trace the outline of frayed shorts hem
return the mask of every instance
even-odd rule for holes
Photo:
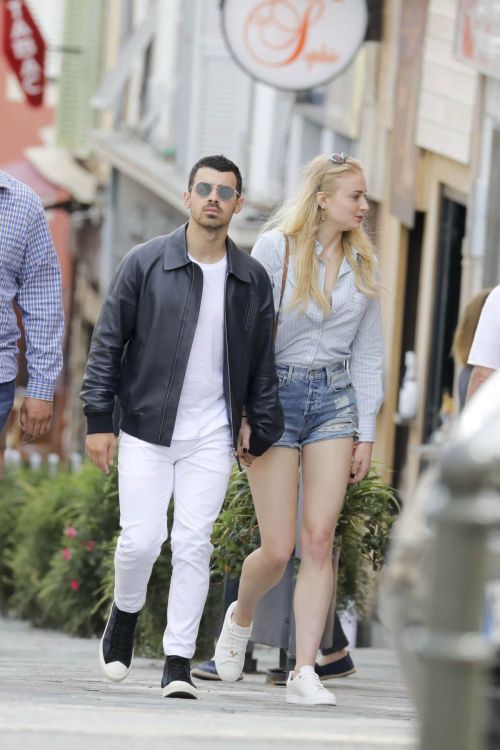
[[[328,440],[347,438],[352,438],[354,442],[358,438],[357,434],[352,431],[346,431],[345,433],[333,432],[331,434],[319,435],[312,435],[310,436],[300,443],[296,442],[292,444],[280,441],[272,447],[281,447],[294,448],[300,451],[305,446],[316,442],[320,442]]]

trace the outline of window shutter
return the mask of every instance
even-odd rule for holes
[[[276,198],[283,198],[286,174],[287,151],[289,144],[289,136],[294,100],[294,96],[288,92],[280,91],[276,91],[274,103],[272,122],[270,124],[272,132],[272,143],[270,154],[268,170],[269,170],[270,194],[268,198],[271,203],[276,202]]]
[[[230,55],[222,36],[218,0],[193,0],[181,21],[180,72],[177,94],[177,167],[186,174],[194,162],[202,156],[217,153],[222,153],[236,162],[241,169],[245,169],[251,85],[251,78],[239,68]]]

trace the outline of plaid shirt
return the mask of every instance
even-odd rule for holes
[[[17,343],[20,333],[12,303],[15,299],[21,309],[26,339],[26,353],[29,379],[26,393],[27,397],[49,400],[53,399],[54,383],[62,368],[62,339],[64,323],[60,267],[41,201],[28,187],[0,171],[0,383],[8,382],[16,378],[18,350]]]

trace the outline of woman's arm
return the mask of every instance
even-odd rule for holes
[[[373,443],[375,439],[376,419],[383,400],[383,341],[380,308],[380,299],[371,299],[362,317],[356,334],[351,347],[350,371],[356,397],[359,422],[359,439],[360,443],[368,442]]]

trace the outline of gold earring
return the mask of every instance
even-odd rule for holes
[[[323,206],[321,207],[324,212],[322,217],[322,221],[325,221],[328,215],[328,208],[327,206]]]

